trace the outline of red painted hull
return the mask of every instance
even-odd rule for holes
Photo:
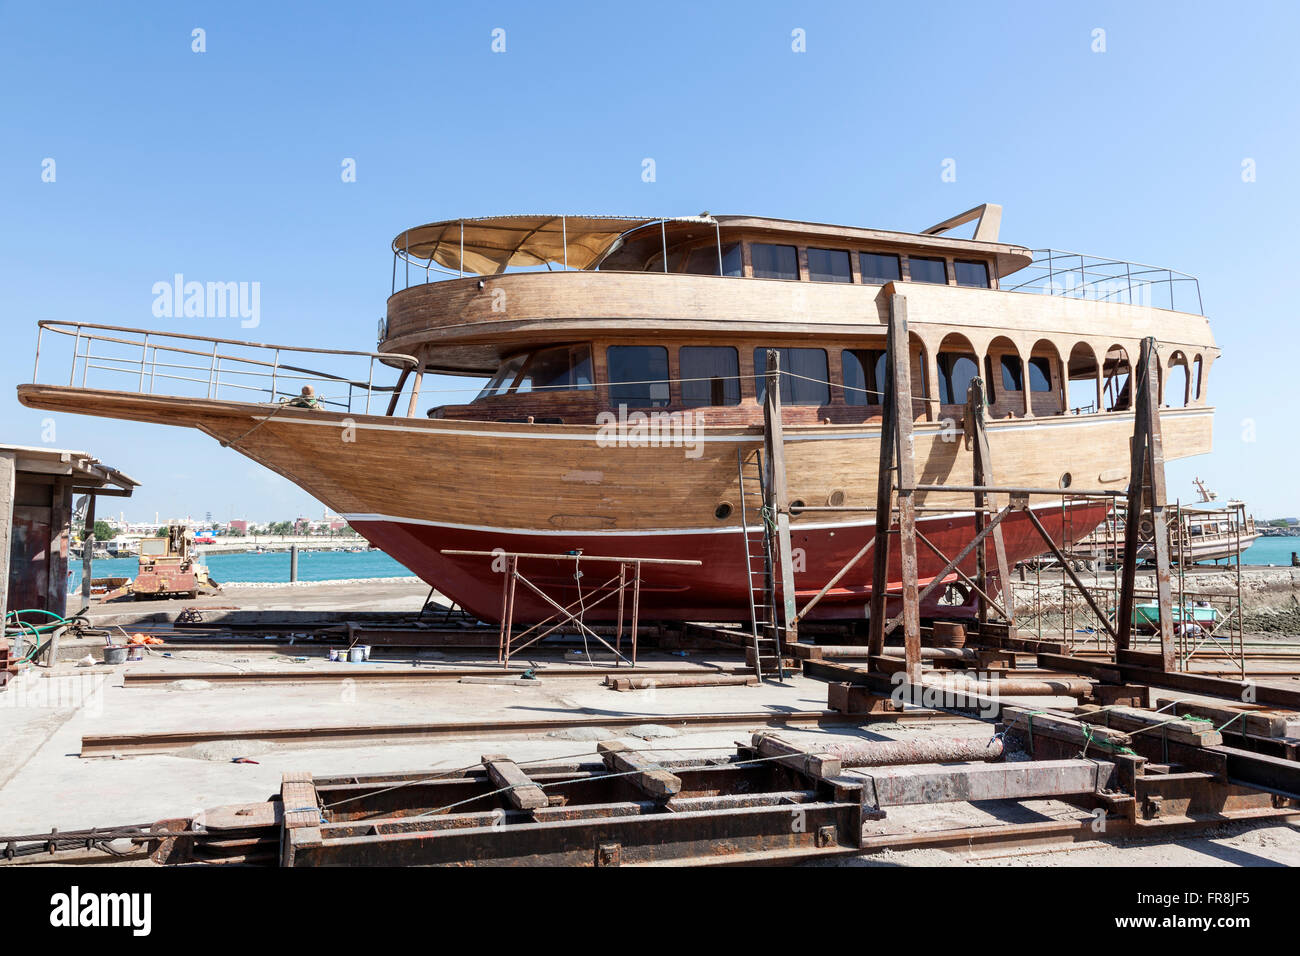
[[[587,556],[597,555],[700,560],[700,567],[642,565],[641,620],[746,621],[750,615],[744,544],[738,530],[698,532],[630,533],[529,533],[357,518],[349,520],[355,529],[453,601],[482,620],[496,623],[502,614],[502,559],[445,555],[444,550],[496,551],[560,554],[579,549]],[[800,604],[819,591],[874,534],[873,525],[848,525],[802,528],[797,521],[791,535],[796,558],[795,579]],[[814,610],[813,618],[862,619],[870,596],[871,555],[859,562]],[[1034,509],[1057,543],[1072,544],[1088,535],[1105,517],[1105,504]],[[573,563],[522,558],[519,571],[564,605],[579,598]],[[918,529],[946,555],[955,556],[974,536],[972,517],[927,516],[918,520]],[[1049,550],[1024,514],[1012,513],[1002,523],[1008,558],[1013,563]],[[554,610],[523,586],[516,588],[514,618],[522,623],[546,618]],[[588,603],[599,594],[599,586],[618,573],[616,565],[591,562],[583,565],[582,595]],[[943,569],[946,562],[918,541],[918,568],[923,586]],[[617,609],[613,599],[587,611],[586,620],[613,620]],[[890,591],[898,589],[902,579],[897,548],[892,549],[889,567]],[[939,606],[933,600],[922,613],[960,613],[959,607]],[[963,572],[974,575],[975,553],[961,565]]]

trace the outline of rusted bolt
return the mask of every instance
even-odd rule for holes
[[[610,844],[602,844],[598,846],[596,854],[596,866],[621,866],[621,844],[612,843]]]
[[[838,843],[838,833],[836,825],[827,825],[818,828],[815,837],[815,845],[820,848],[831,846]]]

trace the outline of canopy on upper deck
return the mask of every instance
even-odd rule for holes
[[[658,222],[691,221],[713,223],[709,218],[673,219],[613,217],[537,216],[500,216],[437,222],[415,227],[400,234],[393,241],[393,251],[410,259],[436,263],[447,269],[482,275],[500,274],[510,267],[557,265],[573,269],[586,269],[595,265],[618,239],[629,231]]]

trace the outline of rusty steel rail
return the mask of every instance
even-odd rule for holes
[[[255,740],[283,744],[350,741],[401,743],[424,739],[467,738],[508,734],[524,735],[579,728],[602,728],[613,729],[652,723],[681,728],[713,728],[852,726],[875,722],[900,720],[905,723],[940,723],[955,720],[949,715],[926,709],[886,715],[848,715],[833,711],[760,711],[705,714],[650,714],[589,716],[564,720],[548,719],[384,725],[362,725],[232,730],[202,730],[83,735],[81,756],[108,756],[125,753],[163,753],[203,743]]]
[[[233,671],[154,672],[126,671],[123,675],[123,687],[163,686],[182,679],[224,684],[295,683],[325,683],[349,680],[370,683],[414,683],[458,680],[464,677],[480,677],[492,673],[499,676],[500,670],[486,662],[482,667],[438,670],[425,666],[418,669],[386,670],[338,666],[317,670],[283,671]],[[751,669],[742,665],[719,667],[678,667],[656,668],[642,665],[635,668],[583,668],[579,665],[572,668],[538,668],[538,680],[581,679],[610,676],[633,677],[652,680],[659,676],[693,676],[708,677],[746,675]],[[516,665],[522,672],[524,665]]]

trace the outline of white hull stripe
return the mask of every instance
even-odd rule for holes
[[[581,537],[600,538],[622,536],[628,537],[741,533],[742,527],[735,526],[699,528],[608,530],[574,529],[539,529],[511,528],[443,522],[373,513],[343,513],[339,516],[349,522],[379,522],[414,525],[453,530],[509,535]],[[836,530],[876,526],[873,518],[854,521],[812,523],[792,525],[792,532],[819,530]],[[918,524],[927,525],[940,521],[970,518],[970,512],[918,515]],[[1030,505],[1031,509],[1038,510],[1059,507],[1059,503],[1044,502]],[[750,531],[761,531],[761,525],[749,526]],[[1074,505],[1079,509],[1085,505]]]

